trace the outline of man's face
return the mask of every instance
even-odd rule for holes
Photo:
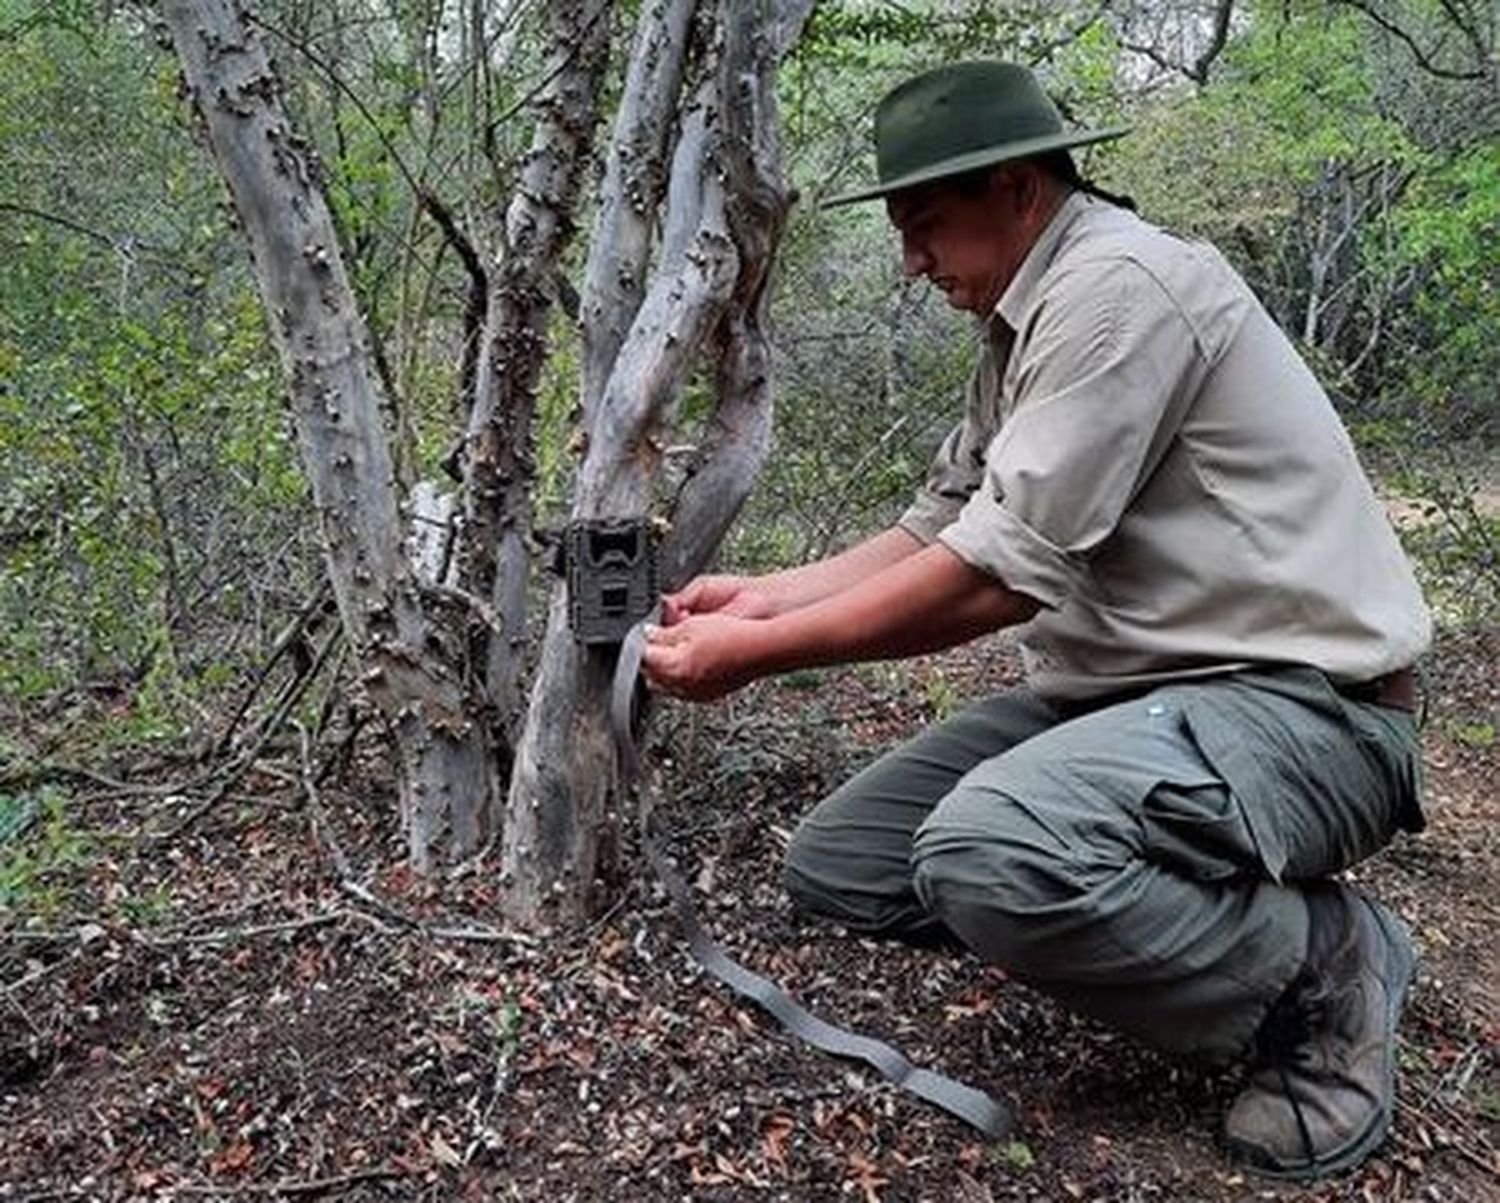
[[[887,199],[887,211],[902,240],[904,270],[909,277],[925,277],[941,290],[954,308],[985,316],[991,312],[1018,269],[1034,239],[1017,179],[1009,169],[1001,168],[991,172],[982,185],[966,191],[944,182],[896,193]]]

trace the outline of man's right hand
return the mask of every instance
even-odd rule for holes
[[[671,626],[691,616],[713,614],[750,619],[763,619],[775,616],[777,608],[759,580],[754,577],[722,574],[696,577],[677,592],[663,596],[662,626]]]

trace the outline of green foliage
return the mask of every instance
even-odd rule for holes
[[[1013,1170],[1019,1172],[1023,1172],[1032,1168],[1036,1162],[1035,1154],[1025,1142],[1018,1140],[1011,1140],[999,1152],[999,1160]]]
[[[1277,258],[1294,235],[1303,195],[1332,163],[1368,164],[1412,159],[1417,150],[1378,105],[1364,28],[1353,13],[1323,11],[1285,14],[1262,8],[1249,28],[1226,49],[1213,86],[1195,94],[1169,90],[1137,110],[1134,135],[1121,146],[1121,166],[1148,216],[1169,227],[1214,241],[1236,258],[1263,292],[1294,288]]]
[[[1500,372],[1500,257],[1500,143],[1484,140],[1418,174],[1392,217],[1394,236],[1389,254],[1392,270],[1407,270],[1420,281],[1402,327],[1403,340],[1428,347],[1428,354],[1411,355],[1395,384],[1429,407],[1452,409],[1464,424],[1496,422],[1495,381]]]
[[[1495,462],[1477,450],[1462,452],[1450,446],[1439,453],[1426,446],[1432,440],[1409,424],[1384,430],[1382,437],[1390,458],[1389,479],[1397,494],[1416,501],[1415,512],[1400,524],[1404,544],[1414,560],[1429,600],[1441,618],[1455,625],[1492,622],[1500,612],[1500,515],[1492,488],[1485,489],[1484,479],[1494,480]]]
[[[60,22],[31,22],[15,40],[0,39],[0,158],[14,166],[0,193],[7,211],[0,233],[0,584],[0,694],[32,698],[83,678],[145,683],[145,705],[165,721],[193,673],[221,661],[193,642],[219,620],[245,613],[251,548],[300,550],[288,534],[298,520],[304,491],[279,407],[279,376],[267,346],[259,306],[226,222],[219,194],[180,120],[172,66],[128,23],[90,18],[86,32]]]
[[[66,794],[57,788],[43,787],[33,794],[13,795],[0,794],[0,910],[25,911],[47,917],[64,908],[67,896],[63,871],[86,860],[88,841],[69,824]]]
[[[964,56],[1006,56],[1034,63],[1074,124],[1132,124],[1132,137],[1087,151],[1088,173],[1139,198],[1148,218],[1215,242],[1233,259],[1362,427],[1415,451],[1466,438],[1492,442],[1500,361],[1500,166],[1493,101],[1459,81],[1438,81],[1353,7],[1255,0],[1242,6],[1206,87],[1168,78],[1126,47],[1126,11],[1036,3],[879,4],[825,0],[780,76],[789,173],[802,194],[780,252],[776,282],[776,449],[725,558],[751,568],[790,563],[836,548],[897,517],[956,413],[975,350],[970,324],[901,276],[896,244],[878,205],[821,213],[816,201],[868,174],[870,121],[878,96],[913,71]],[[205,700],[228,688],[319,571],[305,485],[281,405],[282,385],[237,232],[178,95],[176,65],[153,45],[139,16],[76,0],[0,3],[0,435],[0,696],[32,700],[84,681],[112,705],[116,739],[174,738]],[[393,403],[392,426],[403,474],[434,477],[463,420],[459,376],[469,280],[450,242],[416,203],[415,184],[443,199],[480,252],[530,137],[523,101],[543,74],[528,10],[505,72],[489,71],[490,54],[514,32],[490,28],[478,58],[440,4],[377,6],[359,20],[332,20],[316,6],[271,2],[260,7],[298,125],[318,148],[330,201]],[[1407,533],[1438,593],[1463,600],[1489,597],[1496,535],[1492,515],[1465,507],[1465,494],[1431,473],[1404,482],[1435,505],[1435,520]],[[576,455],[577,332],[559,316],[537,402],[538,515],[552,522],[566,506]],[[1400,6],[1425,45],[1443,45],[1443,8],[1424,0]],[[702,424],[706,392],[698,380],[683,401],[684,425]]]
[[[1449,737],[1459,744],[1476,749],[1488,749],[1494,746],[1496,741],[1496,725],[1490,720],[1464,720],[1458,719],[1448,721],[1444,726]]]

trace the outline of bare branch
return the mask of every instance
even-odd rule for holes
[[[505,213],[505,243],[501,263],[491,275],[485,334],[475,377],[474,400],[465,440],[466,519],[460,563],[462,586],[472,595],[490,599],[505,626],[501,637],[481,638],[484,693],[497,734],[511,723],[519,706],[518,685],[530,572],[531,489],[535,473],[532,445],[536,392],[547,350],[547,326],[556,271],[574,231],[573,221],[598,118],[601,86],[608,55],[611,0],[553,0],[552,52],[557,62],[537,100],[538,120],[520,180]]]
[[[1213,63],[1222,51],[1227,41],[1233,13],[1233,0],[1219,0],[1215,13],[1213,29],[1209,44],[1195,61],[1188,74],[1200,84],[1207,84],[1209,71]]]
[[[625,86],[616,116],[584,278],[581,312],[585,317],[581,397],[586,414],[598,400],[611,367],[640,304],[652,232],[652,220],[665,185],[667,148],[681,90],[691,24],[698,0],[658,0],[641,8]]]
[[[1484,68],[1457,70],[1440,65],[1435,60],[1431,52],[1425,51],[1412,34],[1379,11],[1375,5],[1367,0],[1336,0],[1336,2],[1360,11],[1374,24],[1406,45],[1421,68],[1434,76],[1452,80],[1480,80],[1486,78],[1488,73]]]
[[[244,19],[282,41],[307,60],[324,75],[337,91],[348,99],[365,122],[413,193],[418,195],[421,190],[419,183],[374,116],[357,93],[347,85],[337,71],[307,43],[255,13],[245,11]]]
[[[488,275],[479,254],[448,208],[429,190],[423,187],[418,194],[419,204],[434,220],[442,232],[447,243],[454,249],[468,274],[469,283],[463,321],[463,336],[460,371],[460,390],[466,408],[472,408],[480,352],[483,344],[483,332],[488,309]]]
[[[318,1178],[297,1180],[284,1180],[272,1183],[247,1183],[230,1186],[222,1185],[175,1184],[172,1188],[174,1193],[186,1195],[234,1196],[269,1195],[284,1197],[327,1194],[342,1191],[346,1188],[363,1183],[404,1179],[412,1176],[411,1171],[393,1168],[373,1168]]]

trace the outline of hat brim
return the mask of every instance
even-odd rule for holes
[[[1071,131],[996,145],[949,158],[874,186],[838,195],[821,202],[818,208],[825,209],[880,198],[922,184],[1005,162],[1036,156],[1050,151],[1091,144],[1120,137],[1129,132],[1131,128],[1123,126],[1081,131]]]

